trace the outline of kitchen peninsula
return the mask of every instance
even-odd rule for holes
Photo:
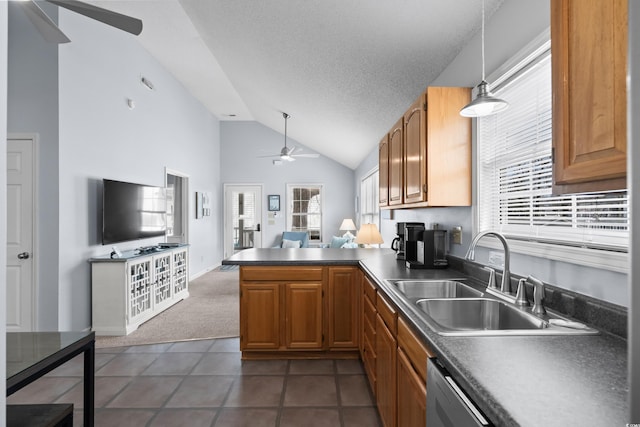
[[[451,268],[438,270],[417,270],[405,268],[404,263],[395,259],[395,253],[389,249],[251,249],[237,253],[222,263],[240,265],[240,285],[271,281],[273,286],[263,288],[248,308],[259,319],[272,318],[271,327],[285,328],[271,303],[279,307],[279,286],[297,285],[283,291],[287,295],[300,294],[304,313],[313,312],[314,319],[327,319],[329,308],[325,306],[319,312],[317,299],[330,292],[328,269],[347,267],[355,271],[354,294],[341,289],[340,295],[347,296],[349,301],[335,301],[331,304],[344,310],[351,303],[348,331],[356,331],[351,343],[342,343],[341,351],[333,344],[306,340],[296,341],[296,331],[278,331],[271,342],[261,342],[270,358],[281,349],[283,358],[296,357],[296,350],[304,357],[314,357],[314,351],[338,357],[357,357],[357,349],[363,354],[363,327],[366,323],[363,296],[369,283],[375,289],[377,300],[397,314],[398,343],[401,342],[402,325],[406,325],[431,357],[437,358],[491,422],[497,426],[555,426],[578,425],[584,426],[625,425],[628,412],[627,340],[602,330],[599,335],[581,336],[448,337],[437,334],[415,313],[387,280],[394,279],[462,279],[478,288],[487,284],[474,278],[479,265],[451,257]],[[344,328],[343,318],[337,318],[305,324],[309,329],[327,335],[329,329]],[[300,268],[310,269],[307,276],[286,276]],[[248,325],[242,325],[244,312],[241,316],[241,335]],[[250,273],[255,268],[259,274],[269,274],[258,277]],[[301,346],[297,348],[285,348],[287,343]],[[415,365],[415,371],[427,369]],[[249,355],[254,356],[260,350],[253,350]],[[247,295],[244,289],[240,303]],[[343,286],[349,281],[338,280]],[[398,405],[398,413],[405,408]],[[383,412],[378,398],[379,411]]]

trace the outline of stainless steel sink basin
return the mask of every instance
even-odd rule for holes
[[[415,302],[419,309],[423,311],[443,330],[468,331],[541,329],[545,327],[545,321],[500,301],[483,298],[475,298],[473,299],[423,299]]]
[[[407,298],[413,302],[418,299],[445,298],[476,298],[482,296],[482,292],[475,289],[470,286],[458,281],[452,280],[397,280],[393,281],[388,281],[401,293]]]
[[[562,323],[549,322],[513,305],[497,300],[486,298],[467,298],[463,299],[420,299],[414,303],[422,317],[430,326],[433,330],[441,335],[452,336],[492,336],[515,335],[554,335],[597,334],[598,332],[581,324],[573,322],[574,327],[558,326]],[[563,320],[552,314],[552,319]]]

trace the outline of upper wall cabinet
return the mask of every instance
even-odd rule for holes
[[[387,206],[389,199],[389,153],[388,134],[386,134],[379,143],[379,204],[382,206]]]
[[[388,169],[389,189],[389,205],[400,205],[404,202],[403,193],[403,185],[404,181],[403,176],[404,133],[403,124],[403,120],[401,117],[389,133],[389,164]]]
[[[627,28],[627,0],[551,0],[551,35],[553,103],[554,192],[558,194],[573,192],[600,191],[626,188],[627,104],[626,98]]]
[[[389,176],[388,203],[384,202],[382,183],[381,185],[380,207],[401,208],[436,206],[469,206],[471,202],[471,119],[459,116],[460,108],[470,102],[470,88],[438,87],[429,87],[411,106],[387,136],[389,143],[388,159],[384,158],[381,149],[380,166],[381,184],[386,163]]]

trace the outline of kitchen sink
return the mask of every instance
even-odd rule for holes
[[[444,298],[472,298],[481,297],[483,293],[464,283],[453,280],[390,280],[389,282],[404,296],[413,302],[419,299]]]
[[[498,300],[487,298],[440,298],[438,299],[419,299],[414,304],[422,318],[438,334],[448,336],[492,336],[515,335],[575,335],[596,334],[599,332],[577,322],[573,322],[551,313],[546,320],[534,315],[522,308]]]

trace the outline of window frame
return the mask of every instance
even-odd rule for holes
[[[297,188],[316,188],[320,190],[320,219],[319,234],[317,239],[309,232],[309,243],[320,243],[323,241],[324,219],[324,185],[317,183],[286,183],[286,230],[292,231],[293,221],[293,190]],[[297,231],[304,231],[302,230],[294,230]]]
[[[379,196],[379,167],[375,167],[364,174],[360,180],[360,196],[359,211],[357,217],[357,224],[358,228],[365,223],[365,216],[371,216],[375,221],[376,226],[380,229],[380,219]],[[372,179],[375,174],[376,176],[375,182],[371,182],[372,192],[373,200],[371,201],[366,199],[364,190],[367,180]],[[369,201],[371,203],[374,210],[370,212],[365,209]]]
[[[628,273],[629,269],[627,248],[620,248],[615,250],[594,248],[559,244],[551,241],[532,241],[520,236],[509,236],[506,232],[504,236],[508,239],[511,251],[520,254],[586,266],[623,273]],[[489,76],[487,80],[492,82],[492,88],[497,88],[531,60],[550,48],[550,31],[548,29],[534,39],[508,61]],[[475,162],[474,175],[474,196],[475,202],[472,209],[473,227],[474,235],[480,232],[480,213],[481,209],[479,197],[481,183],[478,175],[479,165],[478,141],[479,133],[477,118],[473,123],[476,142],[473,146]],[[492,249],[503,249],[498,239],[487,238],[480,241],[478,245]],[[473,97],[477,94],[474,89]]]

